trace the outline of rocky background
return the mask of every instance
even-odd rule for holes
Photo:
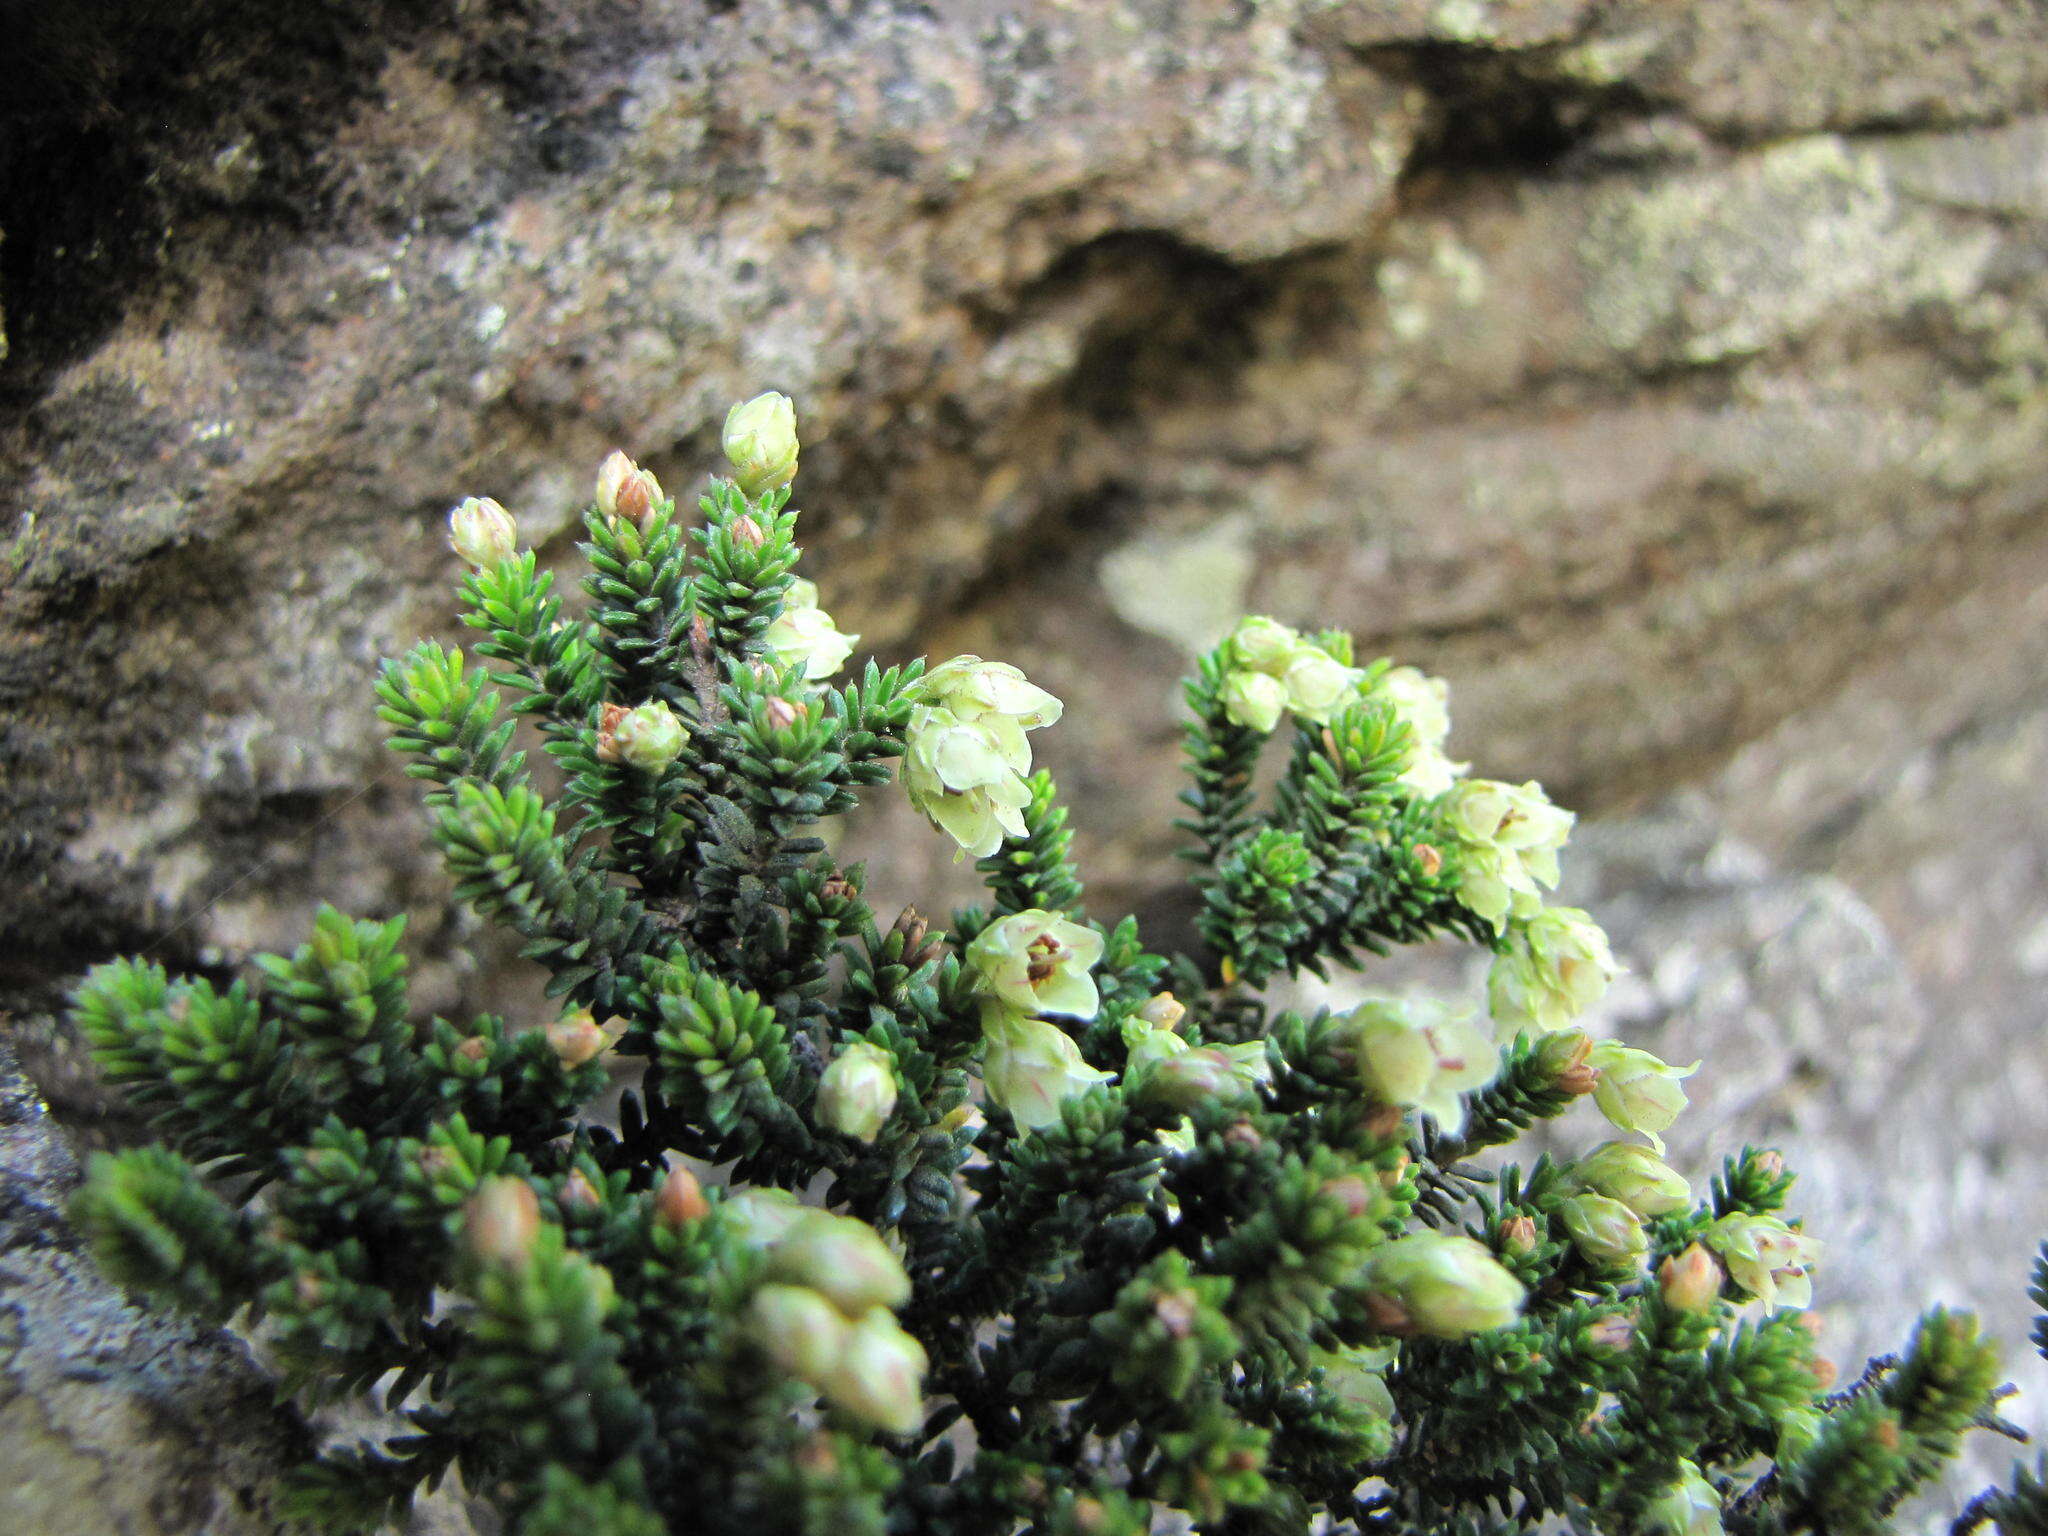
[[[517,0],[0,3],[0,623],[0,1006],[39,1086],[81,1135],[119,1133],[49,1012],[79,968],[120,948],[207,968],[295,941],[315,902],[412,915],[423,1007],[450,1009],[500,985],[421,849],[413,796],[380,749],[367,688],[375,660],[451,623],[443,514],[462,493],[496,494],[556,557],[600,455],[622,445],[679,488],[709,469],[725,405],[768,386],[799,401],[807,539],[827,604],[884,657],[971,649],[1018,662],[1070,703],[1042,750],[1069,789],[1101,906],[1134,903],[1170,938],[1174,678],[1242,608],[1337,625],[1453,680],[1457,751],[1496,777],[1538,776],[1590,815],[1574,877],[1633,965],[1613,1022],[1674,1059],[1706,1055],[1684,1151],[1745,1138],[1782,1144],[1805,1171],[1804,1206],[1834,1245],[1824,1284],[1829,1345],[1852,1362],[1934,1298],[1982,1306],[2018,1341],[2026,1260],[2048,1221],[2040,980],[2048,970],[2048,523],[2048,11],[2036,0]],[[63,1242],[53,1214],[0,1243],[0,1443],[20,1414],[92,1457],[79,1392],[170,1470],[92,1483],[127,1532],[267,1529],[250,1445],[222,1448],[216,1346],[129,1318],[89,1389],[39,1345],[64,1313],[12,1257]],[[912,817],[884,811],[857,829],[883,889],[921,898],[958,875]],[[55,1461],[38,1460],[8,1528],[66,1532]],[[218,1465],[211,1505],[180,1494],[195,1466]],[[108,1302],[71,1268],[81,1317]],[[198,1362],[143,1379],[136,1360]]]

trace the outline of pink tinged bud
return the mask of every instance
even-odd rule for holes
[[[1431,844],[1417,843],[1413,850],[1417,863],[1425,877],[1433,878],[1441,872],[1443,865],[1443,856],[1440,850]]]
[[[1532,1217],[1522,1214],[1502,1221],[1497,1228],[1496,1243],[1500,1253],[1519,1257],[1534,1253],[1537,1246],[1538,1236],[1536,1225]]]
[[[1375,1192],[1361,1176],[1347,1175],[1328,1181],[1322,1186],[1321,1193],[1337,1201],[1348,1217],[1357,1218],[1370,1214],[1375,1205]]]
[[[1658,1270],[1659,1293],[1666,1305],[1680,1312],[1703,1312],[1711,1308],[1719,1296],[1724,1276],[1720,1265],[1700,1243],[1693,1243],[1679,1254],[1665,1260]]]
[[[607,705],[600,721],[597,750],[600,760],[622,763],[650,776],[661,774],[681,754],[687,735],[683,722],[659,701],[645,703],[614,716]]]
[[[786,1284],[770,1284],[760,1287],[749,1305],[747,1331],[782,1372],[816,1387],[821,1387],[843,1352],[852,1328],[847,1319],[823,1296],[811,1289]]]
[[[470,1251],[483,1262],[509,1266],[522,1265],[529,1256],[541,1225],[539,1202],[533,1189],[522,1179],[503,1175],[485,1181],[466,1206],[465,1241]]]
[[[1560,1201],[1556,1213],[1583,1259],[1593,1266],[1608,1268],[1630,1267],[1640,1263],[1648,1252],[1647,1236],[1638,1215],[1621,1202],[1604,1195],[1585,1193]]]
[[[654,1217],[659,1224],[678,1229],[709,1215],[710,1207],[699,1181],[687,1167],[677,1165],[670,1168],[657,1188],[654,1197]]]
[[[455,1053],[458,1058],[470,1062],[482,1062],[491,1054],[489,1044],[484,1038],[477,1036],[463,1038],[455,1048]]]
[[[928,1362],[924,1350],[887,1311],[877,1308],[856,1319],[840,1356],[822,1384],[825,1396],[838,1408],[865,1423],[890,1433],[906,1434],[916,1429],[923,1419],[922,1378]]]
[[[601,1197],[596,1187],[581,1169],[572,1169],[563,1182],[560,1199],[565,1207],[582,1210],[595,1210],[602,1204]]]
[[[751,515],[743,515],[730,525],[730,531],[735,541],[747,547],[759,549],[766,543],[766,535],[761,526]]]
[[[609,1043],[608,1037],[588,1010],[577,1010],[546,1026],[548,1044],[565,1070],[573,1070],[595,1059]]]
[[[663,499],[660,486],[652,474],[642,469],[623,452],[614,450],[602,463],[597,479],[595,498],[599,510],[606,518],[620,518],[637,525],[643,522],[655,506]]]
[[[517,546],[517,527],[513,519],[503,506],[489,498],[467,498],[451,511],[449,518],[451,548],[467,563],[481,570],[487,570],[514,556]]]
[[[792,702],[779,696],[770,696],[764,707],[764,715],[771,728],[778,730],[787,730],[807,715],[807,708],[802,704]]]

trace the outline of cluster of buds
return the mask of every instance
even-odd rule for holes
[[[982,999],[983,1083],[990,1099],[1008,1111],[1021,1128],[1034,1129],[1057,1122],[1063,1100],[1112,1075],[1087,1065],[1071,1035],[1038,1015],[1051,1014],[1082,1020],[1093,1019],[1101,1006],[1092,970],[1102,957],[1105,945],[1100,933],[1046,911],[1031,909],[1007,916],[982,931],[966,948],[964,962]]]
[[[1555,888],[1559,878],[1559,856],[1576,818],[1573,813],[1552,804],[1539,783],[1532,780],[1518,786],[1491,780],[1466,780],[1454,785],[1443,802],[1443,824],[1459,845],[1458,873],[1460,901],[1474,913],[1500,930],[1510,917],[1530,919],[1541,909],[1543,890]]]
[[[1443,1131],[1454,1135],[1462,1130],[1465,1118],[1464,1095],[1490,1082],[1498,1072],[1499,1052],[1491,1031],[1441,1002],[1423,997],[1374,997],[1360,1004],[1350,1016],[1349,1028],[1355,1041],[1358,1067],[1365,1088],[1378,1102],[1402,1109],[1414,1109],[1430,1116]]]
[[[598,761],[629,766],[651,776],[659,776],[681,754],[688,734],[684,723],[665,704],[655,700],[630,709],[616,704],[604,704],[600,715],[595,753]]]
[[[1598,1004],[1619,971],[1605,932],[1581,909],[1548,907],[1510,925],[1505,948],[1495,957],[1488,975],[1489,1012],[1504,1031],[1546,1032],[1564,1028]]]
[[[1822,1244],[1773,1216],[1736,1212],[1718,1219],[1704,1232],[1702,1240],[1722,1262],[1733,1280],[1760,1301],[1766,1309],[1805,1309],[1811,1302],[1810,1270],[1821,1258]]]
[[[1410,665],[1388,669],[1374,682],[1371,697],[1391,703],[1400,719],[1409,727],[1411,744],[1407,764],[1398,781],[1417,798],[1433,798],[1448,791],[1470,765],[1451,761],[1444,750],[1450,728],[1447,682]]]
[[[620,520],[637,525],[643,524],[655,508],[664,501],[664,494],[655,476],[638,465],[622,451],[614,450],[601,464],[595,486],[595,501],[599,513],[609,521]]]
[[[865,1143],[873,1143],[896,1106],[899,1091],[893,1056],[887,1051],[866,1041],[853,1041],[840,1050],[821,1075],[815,1106],[816,1116],[821,1126]]]
[[[450,545],[462,560],[480,570],[488,570],[513,557],[517,548],[517,526],[511,514],[494,499],[470,497],[462,501],[449,514]]]
[[[857,1220],[798,1205],[779,1191],[751,1191],[726,1203],[746,1233],[764,1249],[764,1278],[750,1303],[749,1326],[755,1342],[781,1370],[819,1391],[830,1403],[866,1425],[892,1433],[910,1433],[923,1419],[921,1384],[927,1361],[923,1348],[897,1322],[891,1312],[910,1298],[911,1284],[900,1260],[872,1228]]]
[[[1527,1289],[1479,1242],[1469,1237],[1423,1230],[1374,1247],[1358,1278],[1374,1325],[1388,1334],[1456,1338],[1511,1325],[1520,1314]]]
[[[804,680],[814,682],[831,677],[842,668],[861,636],[841,633],[831,615],[819,606],[816,585],[799,577],[791,581],[784,595],[781,612],[762,634],[762,644],[767,655],[781,668],[802,664]]]
[[[1028,682],[1018,668],[963,655],[941,664],[919,680],[907,733],[901,778],[913,806],[958,843],[964,854],[980,858],[995,853],[1006,836],[1020,836],[1027,830],[1022,813],[1031,800],[1026,780],[1032,759],[1026,732],[1056,723],[1064,709],[1058,698]]]
[[[1222,696],[1227,717],[1234,723],[1267,734],[1275,730],[1283,712],[1319,724],[1356,693],[1362,674],[1289,626],[1263,616],[1242,620],[1226,644],[1230,666],[1222,683]]]
[[[767,492],[791,484],[797,469],[799,447],[793,403],[787,396],[771,391],[731,407],[722,430],[722,448],[733,468],[733,479],[748,500],[757,500]]]

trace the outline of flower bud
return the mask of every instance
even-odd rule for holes
[[[1154,1029],[1172,1032],[1177,1029],[1187,1010],[1171,992],[1161,992],[1152,996],[1137,1012],[1136,1017]]]
[[[1618,1353],[1628,1348],[1635,1337],[1635,1325],[1629,1317],[1618,1314],[1609,1314],[1592,1321],[1581,1331],[1580,1338],[1585,1347],[1598,1352]]]
[[[643,522],[655,506],[663,500],[663,493],[655,476],[640,467],[623,452],[615,450],[601,464],[595,488],[595,500],[600,513],[608,518],[619,518],[637,525]]]
[[[1526,1288],[1479,1243],[1467,1237],[1420,1231],[1381,1245],[1371,1252],[1360,1274],[1369,1291],[1390,1302],[1405,1317],[1407,1329],[1436,1337],[1456,1338],[1512,1324],[1519,1315]]]
[[[749,1306],[747,1324],[749,1334],[781,1371],[815,1387],[821,1387],[843,1352],[853,1327],[841,1312],[814,1289],[788,1284],[765,1284],[757,1290]]]
[[[1142,1099],[1185,1114],[1208,1100],[1239,1100],[1251,1092],[1251,1081],[1238,1063],[1222,1049],[1198,1046],[1156,1061],[1145,1074],[1137,1090]]]
[[[1303,642],[1298,631],[1269,617],[1252,616],[1241,620],[1228,641],[1230,659],[1238,668],[1277,676],[1284,671]]]
[[[750,515],[743,515],[730,524],[729,531],[736,542],[746,547],[757,549],[763,547],[766,541],[766,535],[759,522]]]
[[[588,1211],[598,1209],[603,1202],[599,1191],[582,1169],[573,1167],[563,1181],[560,1193],[560,1202],[564,1207]]]
[[[1564,1198],[1555,1210],[1581,1257],[1597,1268],[1620,1269],[1640,1263],[1648,1252],[1648,1239],[1639,1216],[1620,1201],[1603,1195],[1587,1193]]]
[[[1517,1257],[1524,1257],[1534,1252],[1538,1242],[1537,1228],[1532,1217],[1526,1214],[1520,1214],[1500,1222],[1496,1231],[1496,1246],[1502,1254]]]
[[[545,1031],[548,1044],[564,1068],[573,1070],[596,1058],[610,1040],[588,1009],[579,1009],[547,1025]]]
[[[743,494],[751,500],[790,483],[796,473],[799,448],[793,404],[785,395],[771,391],[731,407],[722,432],[722,447],[734,470],[734,479]]]
[[[768,1252],[768,1273],[771,1278],[813,1288],[850,1317],[857,1317],[875,1307],[898,1307],[910,1297],[911,1284],[901,1262],[874,1229],[856,1219],[813,1210],[805,1213]]]
[[[928,1361],[924,1350],[888,1312],[877,1307],[854,1321],[839,1357],[820,1384],[826,1397],[837,1407],[877,1429],[904,1435],[916,1429],[923,1419],[921,1384]]]
[[[1288,698],[1286,687],[1280,679],[1260,672],[1234,671],[1226,675],[1220,692],[1226,717],[1234,724],[1265,734],[1273,733],[1286,709]]]
[[[1678,1482],[1643,1509],[1640,1524],[1645,1536],[1719,1536],[1723,1529],[1720,1497],[1695,1465],[1688,1461],[1680,1461]]]
[[[656,700],[626,711],[614,705],[606,705],[600,724],[596,756],[602,761],[624,764],[650,775],[660,775],[680,754],[686,741],[686,727],[664,704]]]
[[[771,728],[779,731],[789,729],[807,714],[805,706],[778,696],[771,696],[764,705],[764,717]]]
[[[467,563],[481,570],[487,570],[514,556],[517,545],[517,525],[508,511],[494,499],[472,497],[464,500],[451,511],[449,518],[451,548]]]
[[[503,1175],[484,1181],[465,1207],[464,1239],[470,1251],[483,1262],[512,1266],[523,1264],[530,1254],[542,1222],[536,1193],[524,1179]]]
[[[768,1187],[751,1187],[730,1193],[720,1208],[721,1217],[731,1225],[738,1240],[749,1247],[766,1250],[782,1240],[799,1224],[809,1219],[814,1213],[813,1208],[806,1207],[789,1191]]]
[[[893,1058],[888,1052],[863,1040],[848,1044],[823,1071],[816,1100],[817,1121],[829,1129],[865,1143],[873,1143],[895,1107],[899,1093]]]
[[[1655,1217],[1684,1210],[1692,1203],[1689,1183],[1655,1155],[1651,1149],[1632,1143],[1608,1142],[1572,1165],[1571,1173],[1583,1187],[1621,1202],[1642,1217]]]
[[[1329,716],[1356,693],[1360,674],[1311,643],[1305,641],[1295,654],[1282,678],[1288,709],[1299,718],[1318,723],[1328,720]]]
[[[1597,1106],[1615,1128],[1644,1134],[1661,1155],[1664,1148],[1661,1132],[1669,1128],[1689,1102],[1678,1082],[1698,1069],[1698,1061],[1684,1068],[1674,1068],[1648,1052],[1604,1040],[1592,1048],[1585,1063],[1600,1074],[1592,1092]]]
[[[687,1167],[677,1163],[669,1169],[656,1189],[653,1202],[654,1219],[660,1224],[672,1228],[679,1228],[701,1219],[710,1213],[710,1207],[699,1180]]]
[[[455,1054],[463,1060],[471,1062],[481,1062],[487,1059],[490,1054],[490,1043],[481,1036],[470,1036],[461,1040],[455,1048]]]
[[[1678,1254],[1665,1260],[1658,1270],[1659,1293],[1666,1305],[1679,1312],[1704,1312],[1711,1308],[1720,1295],[1724,1272],[1705,1247],[1696,1242]]]

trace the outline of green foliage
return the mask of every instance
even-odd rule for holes
[[[764,396],[732,432],[755,495],[720,479],[687,516],[621,455],[583,518],[583,594],[566,603],[494,503],[467,510],[462,617],[488,670],[431,641],[385,667],[377,710],[425,793],[456,897],[516,934],[568,1012],[551,1020],[414,1018],[399,922],[319,914],[307,943],[226,987],[115,959],[80,983],[73,1017],[104,1072],[150,1114],[167,1144],[97,1157],[74,1214],[111,1276],[206,1321],[246,1318],[302,1402],[376,1390],[403,1432],[326,1455],[292,1484],[293,1513],[319,1528],[363,1533],[402,1520],[413,1492],[455,1471],[523,1536],[731,1533],[1138,1536],[1175,1517],[1216,1533],[1871,1533],[1992,1414],[1997,1359],[1965,1316],[1930,1312],[1903,1353],[1832,1397],[1800,1316],[1818,1246],[1782,1213],[1793,1175],[1767,1150],[1731,1156],[1703,1200],[1639,1146],[1588,1160],[1470,1161],[1589,1099],[1621,1131],[1655,1137],[1683,1107],[1682,1070],[1592,1040],[1582,1019],[1614,971],[1604,935],[1561,908],[1531,937],[1571,820],[1534,787],[1471,780],[1445,754],[1444,687],[1409,668],[1353,665],[1350,639],[1253,620],[1204,658],[1186,692],[1194,947],[1156,953],[1133,922],[1089,918],[1065,809],[1026,740],[1060,705],[1012,668],[967,657],[830,679],[849,644],[796,581],[788,402]],[[938,932],[912,909],[885,923],[824,830],[914,761],[913,804],[974,855],[989,898]],[[1494,952],[1488,1020],[1429,1000],[1371,999],[1349,1010],[1273,1011],[1260,989],[1445,936]],[[2048,1531],[2041,1473],[2024,1471],[1961,1522]],[[522,719],[547,754],[533,775],[513,740]]]

